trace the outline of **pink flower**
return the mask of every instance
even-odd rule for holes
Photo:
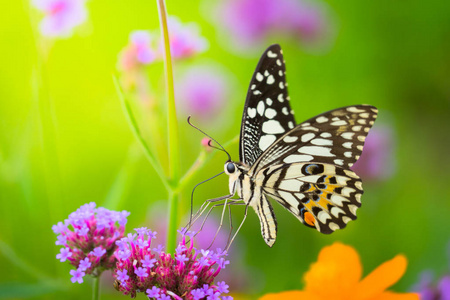
[[[216,118],[218,114],[230,98],[231,83],[229,78],[221,68],[210,66],[194,66],[187,70],[177,81],[176,99],[182,113],[206,120],[210,120]]]
[[[171,48],[171,53],[174,58],[188,58],[193,56],[196,54],[204,52],[208,47],[208,43],[206,39],[200,35],[200,29],[196,23],[191,23],[183,24],[178,18],[173,16],[169,16],[168,21],[169,32],[169,36]],[[160,49],[162,49],[162,45],[160,42]]]
[[[94,202],[82,206],[74,212],[70,214],[68,219],[53,226],[52,229],[58,236],[57,244],[63,246],[56,258],[63,262],[67,260],[78,270],[71,270],[72,282],[83,282],[82,277],[86,274],[91,274],[98,277],[103,270],[114,268],[115,262],[115,257],[113,253],[116,248],[116,241],[122,239],[129,213],[125,211],[119,212],[111,211],[101,207],[97,208]],[[74,230],[68,229],[69,224]]]
[[[140,66],[147,65],[154,61],[157,57],[156,51],[152,49],[152,36],[149,31],[141,30],[131,31],[129,38],[129,43],[121,52],[119,56],[119,69],[125,71],[129,71],[137,68]]]
[[[309,43],[318,41],[325,38],[328,32],[329,22],[325,11],[322,6],[316,2],[310,2],[299,0],[230,0],[226,1],[219,1],[215,11],[215,19],[224,30],[227,31],[227,35],[232,37],[233,46],[240,48],[246,48],[268,42],[267,39],[271,36],[286,36],[304,43]]]
[[[160,299],[171,299],[170,295],[175,299],[201,299],[201,295],[210,296],[217,300],[222,293],[228,293],[228,286],[223,282],[214,285],[215,278],[228,262],[224,257],[226,253],[220,250],[215,251],[194,250],[192,241],[187,243],[184,235],[174,254],[166,253],[160,249],[152,249],[151,240],[154,235],[147,229],[137,228],[138,236],[129,235],[117,242],[118,248],[116,252],[117,262],[115,272],[117,281],[115,285],[118,290],[134,298],[138,292],[146,291],[148,297]],[[120,253],[129,252],[129,256],[125,257]],[[192,239],[192,233],[188,237]]]
[[[45,15],[40,24],[40,30],[43,35],[49,37],[67,37],[71,36],[75,27],[83,23],[87,18],[87,11],[85,5],[85,0],[32,0],[32,5],[45,14]]]

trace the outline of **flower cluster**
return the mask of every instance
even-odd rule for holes
[[[287,36],[305,43],[309,43],[316,42],[323,39],[328,33],[330,27],[326,11],[323,6],[316,2],[293,0],[232,0],[219,2],[217,8],[216,19],[221,27],[225,29],[234,40],[234,45],[247,47],[256,44],[266,43],[266,39],[271,35],[280,36]]]
[[[83,278],[86,274],[90,274],[94,276],[99,276],[103,270],[112,269],[115,264],[115,259],[114,252],[117,248],[116,241],[122,238],[124,234],[125,226],[129,212],[125,211],[119,212],[113,211],[100,207],[96,208],[96,204],[93,202],[82,206],[74,212],[70,214],[68,219],[53,226],[53,231],[58,234],[56,244],[64,247],[60,251],[56,256],[61,262],[68,261],[78,269],[69,271],[72,276],[71,281],[81,283],[83,282]],[[74,230],[68,229],[70,225]]]
[[[196,300],[205,299],[231,299],[231,297],[221,295],[228,292],[228,286],[223,282],[214,283],[214,279],[229,262],[225,258],[226,252],[218,248],[216,252],[208,250],[194,250],[192,240],[186,244],[186,235],[191,239],[193,235],[190,233],[183,235],[182,240],[179,244],[174,255],[164,253],[162,245],[152,249],[151,240],[157,234],[144,227],[136,229],[137,234],[130,234],[115,243],[119,246],[115,254],[117,261],[115,275],[117,281],[115,285],[118,290],[134,298],[139,291],[145,291],[149,298],[158,299],[192,299]]]
[[[32,5],[45,14],[40,24],[40,31],[44,36],[53,37],[69,37],[72,33],[74,28],[87,20],[87,10],[85,6],[85,0],[32,0]]]
[[[145,30],[137,30],[130,32],[129,43],[121,52],[119,56],[119,63],[118,68],[122,71],[128,71],[136,69],[149,64],[155,61],[163,59],[163,43],[159,37],[159,32],[153,32]],[[177,59],[189,58],[198,53],[205,51],[208,46],[207,40],[200,35],[198,26],[194,23],[183,24],[178,18],[171,16],[168,19],[168,24],[170,36],[170,43],[172,56]]]

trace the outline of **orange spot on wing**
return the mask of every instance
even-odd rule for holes
[[[305,212],[304,217],[305,222],[309,225],[311,226],[315,226],[315,218],[311,213],[307,212]]]

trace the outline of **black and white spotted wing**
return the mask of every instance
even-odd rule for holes
[[[344,228],[349,221],[356,219],[356,210],[361,206],[362,184],[359,176],[349,169],[359,158],[363,149],[365,139],[377,116],[377,109],[369,105],[357,105],[340,108],[316,116],[296,126],[293,114],[290,108],[285,79],[285,68],[280,45],[272,45],[264,53],[253,76],[245,105],[240,138],[240,163],[226,161],[225,172],[229,177],[229,187],[231,196],[237,193],[244,203],[254,209],[260,220],[262,234],[267,244],[272,247],[276,239],[277,223],[269,198],[276,200],[306,225],[323,233],[331,233],[338,229]]]
[[[271,165],[300,162],[317,162],[333,164],[344,168],[348,168],[352,166],[360,156],[362,152],[365,139],[377,116],[377,109],[369,105],[358,105],[340,108],[321,114],[302,123],[286,133],[270,146],[266,150],[257,160],[253,165],[249,173],[255,173],[259,170]]]
[[[240,140],[240,160],[245,164],[251,166],[266,149],[280,137],[295,126],[295,120],[289,104],[289,100],[285,75],[285,64],[283,58],[281,47],[278,45],[271,45],[264,53],[261,58],[253,75],[247,95],[246,99],[241,127]]]

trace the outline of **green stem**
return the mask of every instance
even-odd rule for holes
[[[100,275],[98,276],[94,276],[93,279],[92,295],[92,299],[94,300],[98,300],[99,298],[99,281]]]
[[[164,57],[165,75],[167,98],[167,105],[168,137],[169,161],[169,174],[173,183],[177,183],[180,175],[180,161],[179,148],[178,123],[176,113],[174,90],[173,76],[172,61],[170,49],[170,43],[167,20],[167,15],[164,0],[157,0],[159,14],[161,33],[164,43]]]
[[[176,112],[174,90],[172,63],[170,48],[170,43],[165,4],[164,0],[157,0],[161,32],[164,48],[164,57],[165,75],[167,99],[167,115],[168,137],[169,165],[169,174],[172,185],[175,189],[179,182],[180,174],[180,163],[178,127]],[[170,189],[168,197],[169,211],[168,221],[167,240],[166,248],[169,253],[174,252],[176,239],[176,231],[178,223],[178,193]]]
[[[169,191],[168,199],[169,201],[169,214],[167,234],[167,238],[166,245],[167,253],[174,253],[176,244],[176,240],[178,224],[178,204],[179,196],[177,192],[173,191]]]
[[[138,140],[144,151],[145,156],[153,167],[163,183],[167,190],[171,189],[168,181],[161,166],[157,161],[151,151],[140,132],[139,128],[133,114],[131,109],[127,101],[124,96],[117,79],[114,75],[113,77],[114,84],[125,115],[127,119],[129,125],[132,130],[134,136]]]

